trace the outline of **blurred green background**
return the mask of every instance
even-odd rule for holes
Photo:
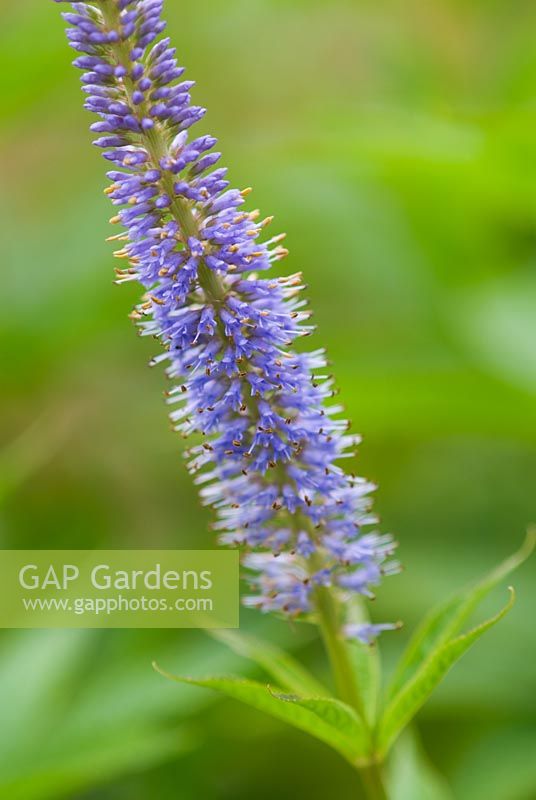
[[[291,256],[284,269],[305,269],[319,330],[315,343],[328,346],[353,426],[365,435],[357,469],[380,484],[377,501],[385,529],[396,532],[406,572],[384,583],[373,617],[405,620],[404,632],[384,636],[381,649],[391,664],[417,621],[429,606],[515,549],[534,514],[536,459],[536,6],[529,0],[198,0],[167,0],[169,28],[182,60],[198,83],[194,99],[210,109],[199,130],[219,135],[234,184],[256,187],[251,200],[288,232]],[[0,476],[0,546],[4,548],[211,547],[213,542],[165,415],[162,372],[145,368],[155,344],[137,338],[126,316],[138,296],[135,287],[114,288],[103,162],[90,144],[89,125],[57,6],[43,0],[19,0],[0,9],[2,314],[0,318],[2,373]],[[360,797],[354,773],[324,747],[252,710],[197,690],[169,684],[150,669],[152,658],[176,673],[252,672],[252,667],[200,632],[123,631],[11,632],[0,637],[0,798],[27,800],[68,797],[79,800],[142,799],[215,800]],[[418,717],[418,731],[428,755],[460,800],[528,800],[536,798],[535,588],[527,565],[514,578],[519,598],[514,611],[465,658]],[[320,648],[308,630],[244,613],[243,624],[293,648],[319,672],[325,669]],[[506,595],[496,592],[489,608],[497,608]]]

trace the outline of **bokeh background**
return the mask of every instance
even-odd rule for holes
[[[191,77],[198,80],[195,99],[210,110],[200,129],[218,135],[235,184],[255,186],[253,202],[288,232],[291,257],[284,269],[305,270],[320,331],[315,340],[328,346],[353,426],[365,435],[357,469],[380,484],[377,502],[385,527],[398,535],[405,573],[386,582],[372,611],[376,619],[404,619],[405,630],[382,638],[382,652],[391,664],[423,611],[515,549],[535,514],[536,436],[536,5],[520,0],[167,0],[170,31]],[[76,72],[71,67],[58,6],[43,0],[19,0],[0,9],[2,313],[0,317],[1,353],[0,546],[4,548],[209,547],[214,543],[181,460],[181,441],[169,433],[163,400],[164,374],[146,367],[155,343],[138,339],[126,316],[138,296],[135,287],[113,287],[103,160],[92,148]],[[199,631],[32,631],[4,633],[0,638],[0,798],[33,800],[46,798],[204,800],[359,798],[359,786],[350,769],[321,745],[246,707],[167,682],[150,669],[152,658],[176,673],[254,672],[251,666]],[[536,798],[535,594],[529,564],[514,577],[519,599],[513,612],[462,661],[418,718],[417,732],[427,754],[457,800],[528,800]],[[320,649],[308,629],[244,614],[244,625],[292,648],[321,674],[325,667]],[[498,589],[489,608],[505,600]]]

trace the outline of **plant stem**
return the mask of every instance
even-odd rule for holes
[[[320,629],[331,667],[336,688],[340,698],[353,707],[365,722],[365,718],[362,700],[347,645],[340,633],[339,615],[336,602],[328,588],[324,587],[319,587],[316,592],[316,604]]]
[[[364,787],[369,800],[388,800],[388,796],[385,788],[380,766],[374,763],[367,766],[360,768],[359,773]]]
[[[320,629],[331,667],[338,695],[345,702],[357,711],[372,738],[373,732],[366,717],[360,690],[346,641],[341,634],[340,611],[337,601],[327,587],[319,587],[316,592],[316,605]],[[357,768],[367,796],[370,800],[389,800],[385,787],[379,763],[372,761],[368,765]]]

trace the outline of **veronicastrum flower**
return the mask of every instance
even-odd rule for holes
[[[216,528],[222,543],[242,546],[253,590],[245,604],[290,615],[314,612],[317,594],[328,586],[343,599],[353,593],[371,597],[383,574],[397,572],[391,537],[364,531],[378,522],[371,510],[371,483],[344,472],[338,462],[352,455],[359,439],[348,434],[349,424],[340,418],[341,406],[330,402],[335,393],[323,350],[304,352],[295,343],[311,333],[300,273],[283,278],[266,273],[288,253],[281,245],[282,236],[264,237],[271,218],[261,220],[257,213],[242,210],[248,190],[229,189],[225,168],[219,167],[214,137],[189,135],[189,129],[203,117],[205,110],[190,103],[191,81],[184,81],[168,39],[158,39],[165,26],[161,20],[162,0],[97,0],[91,3],[73,3],[73,12],[64,14],[71,46],[81,54],[74,63],[82,69],[86,107],[101,118],[91,126],[100,137],[95,141],[111,164],[109,196],[118,210],[112,221],[127,229],[115,238],[121,246],[115,254],[126,266],[117,270],[117,282],[139,281],[147,293],[133,314],[144,335],[157,337],[165,349],[152,363],[165,362],[172,389],[168,393],[173,425],[184,437],[194,435],[198,441],[188,452],[189,469],[200,486],[203,501],[217,509]],[[389,625],[362,625],[347,627],[347,634],[367,643]]]

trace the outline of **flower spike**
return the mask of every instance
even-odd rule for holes
[[[371,510],[372,483],[345,473],[338,463],[354,452],[357,441],[331,398],[336,395],[323,350],[304,351],[295,347],[297,340],[312,333],[300,273],[282,278],[269,274],[273,264],[288,255],[280,234],[263,240],[272,217],[261,220],[258,212],[244,212],[244,203],[251,190],[230,187],[212,136],[189,133],[206,112],[191,102],[192,81],[185,80],[168,37],[163,39],[162,0],[97,0],[72,4],[72,11],[64,14],[70,46],[79,53],[74,63],[81,69],[86,108],[99,118],[90,126],[110,165],[108,195],[117,211],[111,221],[127,231],[110,238],[118,242],[116,282],[138,281],[147,293],[132,315],[143,335],[158,337],[164,350],[152,363],[164,362],[171,385],[167,395],[173,429],[195,440],[187,453],[188,468],[195,477],[204,503],[213,506],[218,517],[214,526],[223,544],[241,546],[253,593],[244,603],[291,616],[314,612],[316,592],[327,585],[343,600],[354,593],[368,597],[383,575],[398,569],[391,559],[395,545],[389,536],[364,531],[378,522]],[[347,631],[362,641],[369,641],[388,624]]]

